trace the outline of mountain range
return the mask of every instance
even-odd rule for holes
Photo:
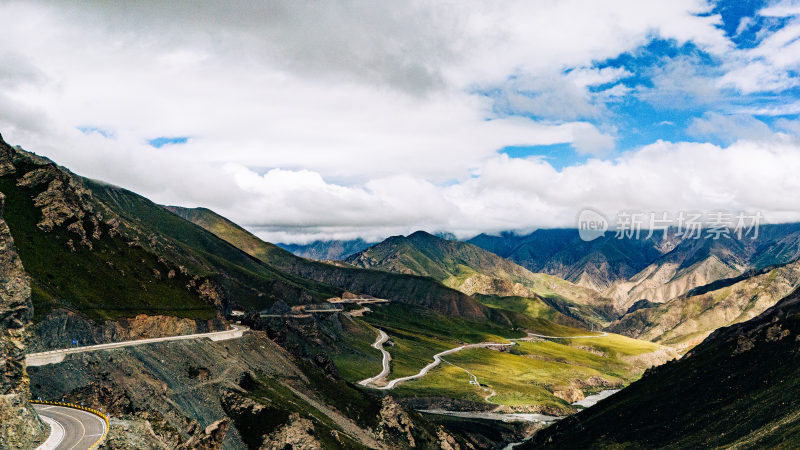
[[[114,448],[207,448],[282,448],[298,436],[311,447],[337,448],[451,448],[493,448],[531,435],[527,426],[417,413],[416,409],[445,408],[570,415],[580,409],[572,403],[599,390],[624,387],[622,391],[535,434],[526,445],[536,448],[774,446],[797,441],[795,386],[800,310],[800,224],[763,225],[757,239],[682,239],[670,231],[639,239],[619,239],[609,234],[587,243],[573,230],[538,230],[528,235],[480,235],[466,242],[421,231],[372,244],[327,242],[309,259],[263,240],[209,209],[159,205],[126,189],[82,177],[38,155],[7,144],[0,138],[0,236],[3,303],[0,307],[3,359],[0,433],[31,446],[41,441],[44,428],[29,405],[29,397],[66,398],[101,407],[126,424],[113,423],[108,443]],[[236,319],[251,327],[243,338],[223,344],[202,340],[68,356],[63,363],[25,369],[25,352],[224,329]],[[412,376],[442,353],[463,348],[426,374],[390,392],[363,387],[358,381],[376,376],[383,364],[376,340],[383,332],[391,359],[383,383]],[[342,299],[374,303],[326,308]],[[305,313],[305,308],[323,308],[324,314]]]

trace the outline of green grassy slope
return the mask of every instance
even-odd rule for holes
[[[800,354],[797,350],[800,333],[800,294],[796,291],[762,314],[749,321],[716,331],[682,359],[656,368],[629,387],[572,418],[566,419],[538,433],[527,448],[705,448],[737,446],[741,448],[796,448],[800,441],[800,399],[796,396],[800,386]]]
[[[44,158],[15,149],[0,141],[0,157],[6,169],[0,179],[0,190],[6,197],[6,218],[27,272],[31,275],[32,293],[37,321],[55,307],[71,309],[95,319],[111,319],[143,313],[207,319],[232,302],[251,309],[262,309],[278,299],[291,303],[325,298],[340,294],[341,290],[283,273],[252,257],[205,230],[164,210],[143,197],[126,190],[82,178]]]
[[[89,186],[98,198],[115,207],[121,216],[133,223],[144,232],[162,237],[169,242],[158,247],[160,251],[195,267],[199,271],[215,278],[241,306],[252,309],[262,309],[279,299],[291,304],[307,301],[321,301],[332,296],[340,294],[340,290],[324,284],[285,273],[257,259],[205,229],[170,212],[135,193],[108,185],[89,181]]]
[[[232,222],[207,209],[193,209],[169,207],[171,211],[203,227],[258,259],[284,272],[353,292],[427,307],[446,314],[477,319],[486,319],[486,309],[472,298],[462,293],[449,288],[430,278],[421,276],[404,274],[394,274],[376,270],[368,270],[345,266],[334,265],[300,258],[281,248],[263,241]]]
[[[445,363],[430,371],[425,377],[399,385],[392,394],[411,401],[416,399],[445,398],[476,404],[503,405],[519,409],[564,414],[576,410],[562,398],[574,394],[576,390],[587,394],[605,388],[622,386],[636,379],[645,368],[635,361],[636,357],[661,350],[659,345],[615,335],[591,338],[521,341],[503,351],[484,349],[470,349],[446,356]],[[392,304],[373,308],[373,312],[364,316],[363,321],[388,333],[392,341],[384,346],[392,356],[389,380],[415,374],[433,360],[434,354],[466,344],[484,342],[509,343],[526,335],[523,328],[542,334],[557,336],[583,336],[591,333],[585,330],[560,325],[541,317],[509,313],[510,327],[488,322],[477,322],[445,316],[423,308],[400,304]],[[377,367],[373,372],[358,371],[353,381],[377,374],[381,369]],[[470,385],[470,373],[477,376],[482,386]],[[379,362],[380,354],[372,349],[372,361]],[[376,338],[374,334],[361,342],[365,346]],[[485,399],[492,390],[496,393],[489,400]]]
[[[37,320],[54,307],[69,307],[85,313],[91,317],[100,319],[144,313],[175,315],[186,317],[209,318],[214,316],[213,306],[201,300],[198,295],[185,287],[191,278],[177,271],[174,278],[156,278],[153,271],[158,270],[165,274],[176,267],[158,261],[158,257],[139,247],[132,247],[121,237],[110,238],[107,225],[101,224],[102,238],[94,241],[92,250],[80,245],[75,246],[75,252],[66,247],[69,240],[76,240],[76,236],[60,226],[47,233],[37,227],[41,214],[33,200],[44,189],[18,187],[16,173],[0,177],[0,189],[6,196],[5,216],[26,270],[31,275],[32,294]],[[17,163],[19,173],[34,168],[23,163]]]

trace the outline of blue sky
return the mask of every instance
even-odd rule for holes
[[[483,232],[574,226],[578,212],[587,206],[612,216],[620,210],[757,210],[771,222],[800,221],[800,118],[800,1],[615,0],[388,2],[273,0],[268,8],[260,2],[197,0],[190,11],[181,3],[10,1],[0,3],[0,16],[13,17],[0,44],[0,131],[7,141],[41,153],[83,175],[130,188],[160,203],[210,207],[273,242],[362,237],[369,240],[421,230],[455,232],[460,238]]]
[[[800,87],[794,82],[780,88],[743,92],[735,86],[714,86],[713,81],[723,77],[729,63],[723,55],[714,54],[690,41],[685,42],[653,36],[642,45],[613,57],[591,62],[589,69],[621,69],[625,73],[612,81],[587,87],[588,96],[605,110],[601,117],[591,114],[578,117],[602,129],[613,129],[616,141],[614,149],[598,155],[587,155],[568,144],[532,146],[513,146],[501,149],[501,153],[517,158],[536,157],[547,161],[558,170],[583,163],[590,157],[612,159],[623,153],[661,140],[675,142],[703,142],[725,146],[750,133],[785,132],[798,118],[798,109],[766,113],[751,110],[777,108],[800,101]],[[792,24],[791,16],[781,17],[760,14],[765,8],[777,2],[755,1],[720,1],[713,4],[709,12],[701,14],[720,18],[717,26],[729,40],[732,49],[727,54],[757,48],[764,40]],[[699,86],[713,86],[698,93],[682,91],[674,86],[663,86],[670,76],[673,70],[689,84],[695,79]],[[495,108],[501,114],[520,114],[508,110],[502,89],[492,89],[481,93],[495,100]],[[603,93],[613,88],[626,90],[627,94],[620,98],[603,99]],[[535,120],[558,120],[557,116],[542,114],[522,114]],[[786,77],[797,78],[797,66],[786,70]],[[543,93],[533,91],[523,93],[534,98]],[[569,74],[575,67],[564,67],[561,74]]]

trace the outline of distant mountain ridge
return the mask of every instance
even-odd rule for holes
[[[672,229],[665,234],[657,230],[650,238],[630,239],[618,239],[611,231],[601,238],[588,242],[582,241],[575,229],[542,229],[523,236],[507,233],[494,236],[482,234],[467,241],[516,262],[534,272],[550,273],[582,286],[594,288],[614,300],[617,308],[625,310],[638,300],[662,302],[684,294],[695,288],[722,279],[737,276],[749,270],[788,263],[800,257],[800,224],[761,225],[757,239],[728,237],[717,240],[704,237],[699,239],[685,239],[675,236]]]
[[[310,259],[321,260],[342,260],[375,244],[374,242],[367,242],[360,238],[353,240],[318,240],[305,244],[295,244],[277,243],[276,245],[298,256]]]
[[[527,235],[518,235],[511,233],[502,233],[497,236],[482,234],[467,241],[512,260],[534,272],[543,272],[558,276],[574,283],[603,292],[621,280],[626,280],[641,271],[654,260],[674,247],[675,239],[669,235],[664,239],[662,232],[655,232],[651,238],[643,237],[639,239],[617,239],[612,232],[588,242],[581,239],[576,229],[539,229]]]
[[[340,289],[427,307],[444,314],[467,317],[474,319],[485,319],[490,311],[471,297],[456,290],[451,289],[427,277],[409,274],[394,274],[382,271],[360,269],[352,266],[335,265],[299,257],[273,244],[265,242],[236,224],[210,210],[203,208],[185,208],[168,206],[169,211],[200,226],[259,260],[286,273]]]
[[[602,316],[609,318],[617,317],[610,301],[595,291],[547,274],[533,273],[509,260],[467,242],[443,239],[423,231],[418,231],[407,236],[393,236],[380,243],[349,257],[346,262],[355,266],[392,272],[427,276],[435,279],[450,287],[468,294],[531,297],[541,296],[552,303],[556,299],[593,308]]]

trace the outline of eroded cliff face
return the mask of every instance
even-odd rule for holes
[[[25,349],[33,312],[30,296],[30,285],[20,260],[16,253],[8,227],[2,217],[4,197],[0,193],[0,442],[12,443],[20,448],[33,448],[44,438],[45,428],[30,404],[29,380],[25,366]],[[2,171],[13,170],[13,167],[2,167]]]

